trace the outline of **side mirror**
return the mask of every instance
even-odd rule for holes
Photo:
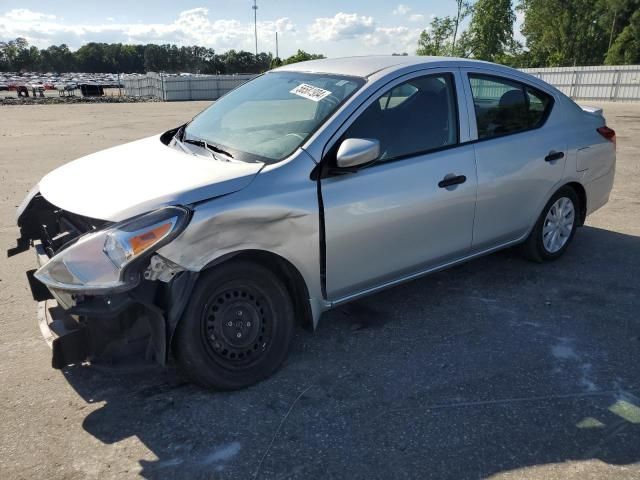
[[[377,160],[380,155],[380,142],[375,139],[370,139],[350,138],[344,140],[339,147],[336,158],[338,168],[344,168],[353,167],[365,164]]]

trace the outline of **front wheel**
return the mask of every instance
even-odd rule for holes
[[[286,358],[294,329],[294,312],[291,299],[285,287],[276,275],[262,266],[244,261],[231,261],[207,272],[200,278],[183,317],[176,330],[174,341],[174,354],[179,368],[186,377],[203,387],[224,390],[234,390],[254,384],[274,373]]]
[[[573,238],[578,224],[579,200],[574,190],[569,187],[563,187],[554,194],[546,205],[528,238],[522,246],[523,253],[528,259],[538,262],[545,262],[557,259],[565,252]]]

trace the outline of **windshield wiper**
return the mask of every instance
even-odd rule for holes
[[[191,153],[189,154],[195,155],[195,153],[185,146],[183,140],[184,134],[184,130],[185,126],[183,124],[183,126],[179,128],[175,134],[172,139],[175,143],[177,145],[186,153]]]
[[[213,152],[222,154],[230,158],[234,158],[232,154],[225,150],[215,145],[210,144],[205,141],[201,140],[191,139],[186,139],[182,142],[198,146],[209,150]]]

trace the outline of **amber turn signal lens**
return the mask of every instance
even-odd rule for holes
[[[167,222],[156,227],[150,230],[132,237],[128,240],[134,255],[137,255],[155,243],[168,233],[172,226],[172,222]]]

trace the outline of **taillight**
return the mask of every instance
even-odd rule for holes
[[[599,133],[606,139],[610,141],[616,145],[616,134],[614,130],[606,126],[601,127],[597,128],[598,133]]]

